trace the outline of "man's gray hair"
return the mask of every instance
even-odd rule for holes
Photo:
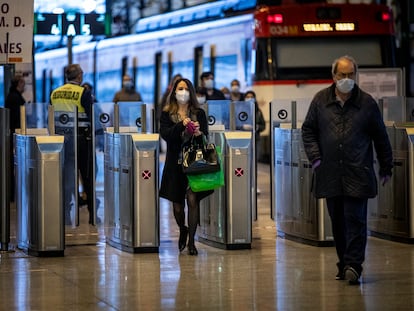
[[[358,66],[354,58],[350,56],[346,55],[344,55],[334,60],[334,62],[332,64],[332,75],[334,75],[338,72],[337,71],[338,62],[345,59],[353,63],[355,72],[353,73],[356,73],[358,68]]]

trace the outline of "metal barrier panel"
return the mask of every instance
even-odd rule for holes
[[[134,211],[132,205],[134,194],[132,190],[134,186],[133,184],[134,180],[133,153],[133,146],[131,136],[130,134],[118,134],[120,143],[119,148],[120,153],[119,162],[119,202],[119,224],[120,232],[119,243],[132,246],[132,239],[134,227],[133,220],[133,215]]]
[[[108,131],[105,134],[105,216],[107,244],[128,252],[158,252],[159,244],[159,211],[158,188],[159,150],[159,134],[112,133]]]
[[[29,230],[28,232],[29,224],[29,209],[24,207],[28,206],[30,199],[27,193],[29,186],[30,174],[29,165],[29,161],[26,161],[26,146],[28,143],[28,138],[24,135],[14,135],[15,154],[14,158],[15,180],[15,192],[16,214],[16,243],[18,248],[25,249],[29,248]]]
[[[274,149],[275,161],[274,159],[275,166],[274,170],[275,174],[275,178],[273,183],[274,187],[274,201],[275,205],[274,209],[276,216],[277,231],[288,232],[293,232],[293,221],[294,217],[293,212],[293,207],[291,203],[291,172],[290,168],[291,156],[291,150],[290,146],[291,136],[291,131],[286,129],[274,128],[274,141],[275,145]]]
[[[251,213],[251,192],[252,172],[251,168],[252,132],[225,132],[226,146],[226,151],[224,155],[226,166],[225,180],[229,186],[228,191],[227,220],[227,240],[228,248],[239,248],[246,247],[250,248],[251,240],[251,228],[252,224]]]
[[[106,164],[105,159],[105,133],[106,129],[113,126],[114,103],[104,103],[98,102],[93,104],[93,117],[95,136],[95,192],[94,190],[96,206],[95,204],[97,220],[105,219],[104,210],[105,200],[104,191],[106,182],[112,183],[112,177],[105,178],[105,168]],[[112,140],[113,142],[113,136],[111,136],[108,146],[113,147]]]
[[[64,136],[64,142],[65,145],[64,150],[64,197],[63,206],[64,204],[65,225],[74,228],[79,225],[78,204],[79,181],[78,180],[78,169],[77,156],[78,150],[77,146],[78,134],[78,127],[76,106],[73,105],[73,111],[59,110],[61,107],[55,107],[54,118],[55,134]]]
[[[200,203],[200,228],[198,231],[198,236],[201,241],[210,241],[214,244],[225,247],[227,241],[226,221],[226,210],[227,202],[226,204],[227,185],[214,190],[214,192],[209,196],[203,199]],[[224,131],[219,131],[215,132],[210,130],[211,141],[221,148],[223,154],[225,151],[225,142]],[[226,162],[222,160],[221,164],[223,167],[224,173],[226,173]],[[221,159],[225,159],[223,155]]]
[[[252,195],[251,191],[252,175],[251,155],[252,149],[252,132],[235,131],[237,132],[211,132],[212,140],[223,152],[223,162],[225,178],[225,186],[215,190],[213,194],[202,200],[200,204],[200,223],[201,229],[198,235],[200,242],[227,249],[242,249],[251,247],[252,209]]]
[[[396,240],[403,242],[412,242],[414,237],[413,226],[413,212],[412,190],[414,178],[413,175],[413,147],[414,125],[406,124],[397,124],[387,127],[388,136],[389,136],[393,151],[393,163],[394,165],[392,178],[385,186],[379,185],[377,198],[370,200],[368,207],[368,228],[371,234],[378,237]],[[375,162],[376,170],[378,172],[379,166],[377,162]]]
[[[16,148],[15,166],[16,174],[16,206],[17,214],[16,235],[18,248],[27,249],[29,255],[44,256],[63,256],[64,249],[63,202],[63,154],[64,136],[39,136],[15,134]]]
[[[37,136],[35,139],[36,143],[30,146],[36,149],[36,161],[34,169],[35,171],[33,182],[33,199],[34,205],[30,219],[31,223],[31,234],[29,248],[29,253],[40,254],[40,253],[62,255],[65,247],[64,240],[63,194],[63,152],[64,136]]]
[[[303,146],[300,129],[291,129],[287,124],[282,127],[273,127],[274,158],[272,162],[275,177],[273,184],[272,195],[274,199],[277,231],[281,236],[309,244],[319,246],[328,246],[333,245],[333,240],[328,213],[327,212],[324,199],[316,199],[311,192],[312,178],[313,172],[310,164],[307,159]]]
[[[120,241],[119,214],[119,195],[120,161],[119,163],[120,154],[119,147],[120,149],[119,135],[108,131],[105,134],[105,143],[104,166],[104,188],[105,228],[105,235],[114,239],[118,242]]]
[[[134,174],[134,186],[133,190],[134,196],[133,207],[133,217],[134,229],[132,239],[132,247],[142,250],[153,251],[158,251],[160,241],[159,232],[159,197],[158,193],[159,177],[159,134],[133,134],[132,139],[134,148],[133,152]]]
[[[252,211],[252,219],[257,221],[257,153],[257,149],[256,147],[257,143],[256,138],[260,135],[256,131],[256,107],[254,101],[235,101],[231,103],[230,118],[233,124],[235,130],[248,131],[251,133],[251,151],[250,155],[251,159],[251,163],[250,172],[252,172],[251,177],[252,180],[251,185]]]

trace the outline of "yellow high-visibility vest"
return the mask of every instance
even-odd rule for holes
[[[81,99],[84,89],[83,87],[78,85],[74,84],[67,83],[60,87],[59,87],[53,91],[50,97],[51,103],[55,108],[55,110],[60,111],[73,111],[73,105],[76,105],[78,108],[78,113],[84,113],[85,111],[84,107],[81,104]]]

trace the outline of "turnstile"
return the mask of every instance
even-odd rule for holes
[[[16,230],[17,246],[27,251],[29,255],[42,256],[63,256],[65,247],[64,238],[63,189],[62,185],[64,137],[58,136],[15,134],[15,157],[14,161],[16,176],[16,211],[17,215]]]
[[[105,133],[104,177],[105,189],[105,230],[106,240],[108,244],[121,250],[135,253],[144,252],[159,252],[159,198],[158,194],[159,166],[159,134],[119,133],[110,132],[113,129],[108,129]]]
[[[220,164],[224,166],[225,186],[214,190],[214,193],[200,201],[200,228],[198,231],[198,238],[200,242],[217,247],[227,249],[242,249],[251,248],[252,236],[252,177],[254,165],[252,163],[252,133],[240,131],[219,131],[215,132],[210,130],[211,141],[222,148],[224,162]]]
[[[368,209],[368,229],[371,235],[392,240],[409,243],[414,243],[414,143],[414,123],[405,123],[387,127],[387,131],[393,151],[393,157],[394,165],[392,178],[384,187],[379,183],[378,191],[378,195],[375,199],[369,200]],[[378,164],[376,162],[377,170],[378,172]]]
[[[324,199],[316,199],[311,192],[312,176],[312,167],[308,160],[305,152],[303,146],[300,129],[274,127],[273,132],[273,141],[274,145],[272,171],[274,174],[274,179],[272,193],[277,229],[279,235],[289,239],[317,246],[329,246],[333,245],[333,239],[329,217]]]

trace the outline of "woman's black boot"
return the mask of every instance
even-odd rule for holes
[[[180,252],[184,250],[186,246],[187,243],[188,229],[186,226],[184,226],[180,228],[180,234],[178,243],[178,247]]]
[[[194,238],[191,239],[191,236],[188,243],[188,251],[189,255],[193,256],[197,256],[198,255],[198,251],[196,247],[195,248]]]

